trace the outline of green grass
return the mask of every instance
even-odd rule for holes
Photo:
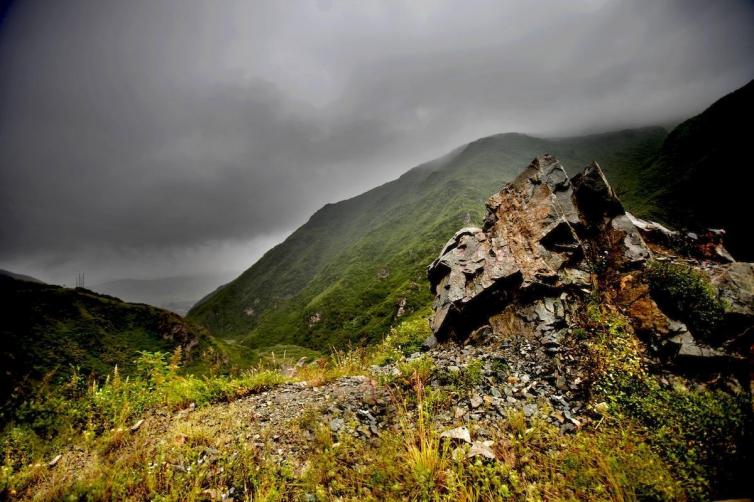
[[[159,352],[143,352],[134,362],[137,371],[129,377],[122,376],[117,368],[102,382],[83,378],[75,372],[65,385],[52,388],[39,388],[34,395],[17,405],[2,433],[5,467],[11,470],[48,458],[64,444],[72,442],[85,443],[90,440],[130,426],[138,419],[157,410],[175,410],[184,408],[191,404],[199,407],[223,401],[228,401],[270,388],[288,380],[277,371],[263,369],[246,371],[236,376],[216,376],[206,377],[180,374],[180,349],[171,357]]]
[[[642,202],[634,196],[639,183],[632,173],[652,159],[666,133],[658,127],[578,138],[544,139],[517,134],[504,134],[478,140],[442,159],[417,167],[395,180],[352,199],[325,206],[283,243],[274,248],[233,282],[207,297],[191,310],[188,317],[206,325],[214,334],[236,340],[240,347],[251,350],[282,344],[293,344],[323,352],[352,343],[361,344],[375,342],[398,321],[397,314],[401,302],[405,301],[404,312],[414,312],[432,301],[425,279],[425,268],[456,230],[468,224],[482,224],[485,200],[519,172],[537,155],[553,153],[572,174],[594,159],[599,161],[629,208]],[[244,313],[250,307],[254,309],[254,315]],[[317,315],[320,321],[310,322]]]

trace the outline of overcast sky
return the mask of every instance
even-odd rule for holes
[[[672,1],[407,1],[112,0],[26,1],[13,3],[0,24],[0,267],[70,285],[77,271],[86,271],[91,283],[122,277],[154,277],[211,272],[240,272],[324,204],[359,194],[459,145],[485,135],[509,131],[561,135],[659,123],[690,116],[754,77],[754,2],[694,0]]]

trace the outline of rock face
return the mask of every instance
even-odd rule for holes
[[[575,314],[584,309],[588,300],[598,295],[600,300],[626,315],[637,333],[646,335],[657,352],[679,360],[738,360],[749,351],[754,331],[754,265],[735,262],[721,245],[718,231],[710,231],[708,236],[682,235],[659,224],[638,219],[627,213],[597,164],[593,162],[571,180],[555,157],[546,155],[536,158],[517,178],[489,198],[483,228],[467,227],[460,230],[451,238],[427,270],[434,299],[431,325],[434,335],[427,345],[452,339],[464,340],[487,325],[497,334],[508,332],[528,332],[540,337],[540,341],[555,353]],[[650,260],[680,261],[707,274],[725,306],[725,321],[716,347],[706,345],[683,323],[664,312],[653,297],[643,269]],[[676,247],[686,250],[686,256],[679,256]]]
[[[516,302],[524,305],[528,299],[539,299],[531,313],[546,325],[552,325],[563,315],[562,294],[571,291],[586,291],[594,286],[593,267],[609,260],[616,270],[629,269],[649,258],[650,253],[637,228],[633,225],[596,164],[591,165],[571,181],[557,159],[547,155],[535,159],[516,179],[487,201],[488,212],[483,229],[468,227],[456,233],[429,268],[428,274],[435,298],[432,328],[438,339],[464,337],[479,325],[488,324],[486,317],[499,312],[507,305]]]

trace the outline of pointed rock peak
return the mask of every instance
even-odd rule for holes
[[[428,274],[435,299],[432,327],[439,340],[454,336],[464,337],[480,326],[487,323],[488,315],[521,296],[542,295],[574,289],[590,288],[594,279],[589,272],[595,269],[594,260],[602,259],[605,253],[622,256],[612,262],[617,267],[628,266],[651,256],[638,231],[625,216],[622,206],[596,163],[588,166],[571,181],[558,160],[549,154],[534,159],[515,180],[487,200],[487,215],[483,229],[467,228],[457,232],[443,249],[440,256],[429,268]]]
[[[594,162],[573,178],[574,194],[581,213],[587,221],[594,222],[601,218],[611,218],[625,213],[624,208],[608,182],[598,163]]]
[[[524,171],[513,181],[512,185],[517,186],[521,186],[525,183],[545,183],[552,188],[564,183],[568,184],[568,176],[559,161],[552,155],[546,154],[541,156],[536,157]]]

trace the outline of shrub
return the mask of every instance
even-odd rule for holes
[[[620,413],[636,421],[644,428],[648,441],[675,469],[676,474],[682,481],[691,500],[705,500],[713,493],[718,499],[743,494],[741,484],[748,477],[747,466],[751,466],[754,425],[750,404],[747,395],[734,396],[721,391],[712,391],[701,388],[693,390],[680,386],[663,386],[654,379],[622,375],[615,378],[610,386],[603,389],[603,397]]]
[[[707,340],[711,341],[722,319],[724,311],[724,305],[718,297],[716,290],[704,273],[683,264],[676,263],[651,261],[646,268],[646,274],[652,296],[662,308],[672,316],[685,322],[690,331],[695,335]]]
[[[381,365],[396,361],[401,357],[419,351],[423,342],[431,333],[427,319],[429,312],[429,308],[427,307],[412,315],[399,324],[395,327],[390,329],[389,333],[382,342],[376,346],[373,352],[373,364]]]

